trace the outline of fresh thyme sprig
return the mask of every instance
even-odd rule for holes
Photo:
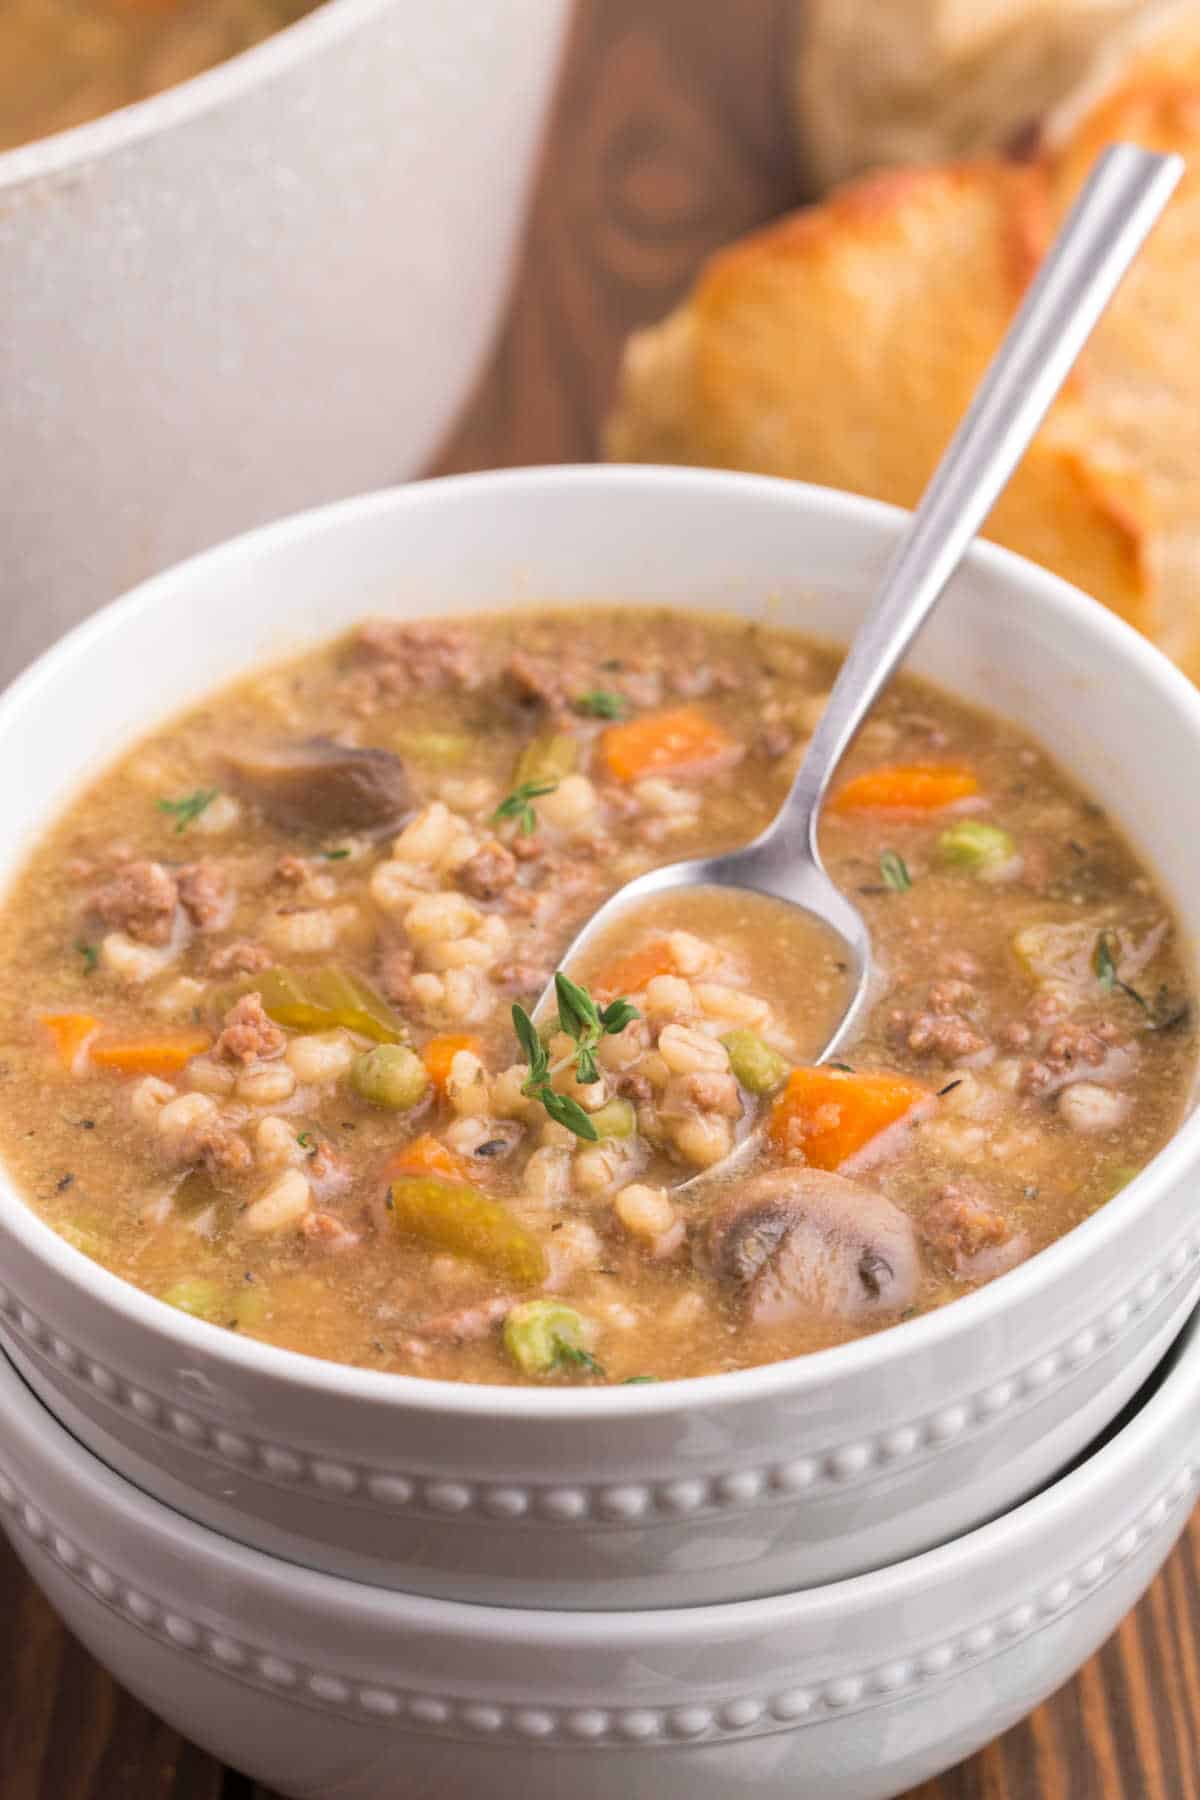
[[[560,971],[554,975],[560,1025],[576,1044],[576,1077],[581,1084],[589,1085],[600,1079],[595,1053],[603,1036],[620,1034],[630,1022],[640,1017],[638,1010],[625,998],[616,998],[605,1007],[599,1009],[588,991]]]
[[[1146,1031],[1170,1031],[1187,1022],[1190,1009],[1186,1001],[1181,1005],[1173,1006],[1166,986],[1161,987],[1153,1003],[1130,984],[1120,978],[1110,932],[1103,930],[1098,935],[1092,959],[1092,967],[1101,988],[1108,992],[1119,991],[1136,1004],[1146,1019]]]
[[[559,972],[555,978],[560,1027],[574,1042],[575,1077],[581,1085],[590,1085],[601,1079],[595,1053],[604,1035],[616,1035],[640,1014],[622,997],[599,1009],[586,989]],[[557,1092],[552,1085],[548,1051],[527,1011],[517,1003],[512,1006],[513,1027],[529,1067],[529,1076],[523,1084],[522,1093],[540,1102],[550,1117],[586,1141],[598,1141],[598,1133],[586,1111],[572,1097]]]
[[[518,823],[518,830],[524,836],[532,835],[536,828],[537,818],[533,801],[555,792],[559,781],[540,781],[532,780],[520,783],[505,797],[492,815],[493,823],[514,818]]]

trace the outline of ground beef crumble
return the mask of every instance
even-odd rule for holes
[[[241,997],[226,1013],[222,1029],[213,1048],[213,1054],[216,1058],[244,1064],[278,1056],[286,1046],[286,1034],[267,1016],[259,993],[253,992]]]
[[[106,925],[146,944],[161,946],[169,941],[179,894],[176,881],[167,868],[159,862],[142,860],[128,863],[119,868],[108,882],[91,897],[90,908]]]
[[[503,672],[506,684],[521,704],[543,706],[554,712],[565,712],[568,705],[567,686],[559,664],[518,650],[509,659]]]
[[[360,666],[348,680],[352,697],[363,712],[382,704],[404,698],[414,692],[450,689],[468,693],[479,686],[483,678],[480,642],[468,629],[451,625],[374,620],[361,625],[354,638],[355,657]]]
[[[1104,1020],[1091,1025],[1066,1022],[1056,1027],[1040,1057],[1024,1064],[1018,1080],[1018,1091],[1025,1095],[1042,1096],[1055,1092],[1064,1085],[1064,1080],[1080,1067],[1094,1069],[1104,1063],[1113,1050],[1126,1044],[1117,1026],[1110,1021]]]
[[[176,876],[180,903],[201,932],[220,928],[227,922],[231,910],[228,880],[224,870],[215,862],[202,861],[181,867]]]
[[[517,861],[513,853],[496,840],[490,840],[482,845],[458,870],[458,882],[463,891],[474,898],[487,901],[496,899],[515,881],[517,873]]]
[[[978,1003],[978,991],[969,983],[960,979],[942,979],[931,984],[925,1009],[912,1010],[896,1009],[890,1014],[888,1025],[891,1035],[912,1053],[936,1055],[949,1066],[989,1048],[989,1038],[982,1034],[969,1014]]]
[[[235,973],[256,974],[274,965],[275,957],[266,947],[250,940],[238,940],[233,943],[215,948],[211,953],[208,964],[208,974],[215,975]]]
[[[385,998],[394,1005],[402,1005],[411,999],[415,959],[413,951],[405,945],[391,945],[383,949],[378,963],[378,985]]]
[[[1004,1245],[1011,1235],[1011,1228],[1004,1216],[982,1200],[969,1182],[951,1182],[943,1186],[925,1218],[922,1231],[933,1255],[954,1272],[961,1273],[966,1264],[981,1252]]]

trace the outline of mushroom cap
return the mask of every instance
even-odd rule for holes
[[[317,833],[351,832],[384,833],[397,829],[414,810],[410,786],[403,759],[387,749],[351,747],[320,737],[274,746],[254,746],[232,753],[228,763],[239,786],[277,826]]]
[[[922,1269],[916,1235],[909,1217],[882,1195],[836,1174],[801,1166],[762,1174],[721,1203],[708,1224],[707,1241],[708,1260],[716,1276],[740,1291],[750,1322],[768,1326],[806,1313],[863,1323],[898,1312],[915,1301]]]

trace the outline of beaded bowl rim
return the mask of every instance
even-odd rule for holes
[[[344,1402],[352,1400],[410,1412],[563,1425],[732,1407],[828,1394],[830,1381],[852,1382],[936,1353],[983,1330],[1022,1299],[1036,1304],[1077,1266],[1100,1259],[1156,1198],[1200,1169],[1200,1109],[1193,1108],[1161,1152],[1112,1200],[1034,1257],[946,1307],[835,1348],[737,1371],[628,1386],[560,1389],[455,1382],[355,1368],[244,1338],[180,1312],[125,1282],[68,1244],[32,1211],[0,1163],[0,1226],[81,1298],[185,1356]],[[271,564],[275,555],[329,537],[352,545],[356,529],[382,518],[435,520],[443,512],[450,531],[479,496],[549,507],[576,492],[645,503],[657,494],[744,512],[748,530],[760,508],[792,514],[798,527],[818,525],[841,533],[861,551],[890,549],[907,517],[900,508],[804,483],[732,472],[655,466],[566,464],[441,477],[312,508],[245,532],[154,576],[95,613],[52,646],[0,696],[0,742],[53,702],[57,683],[80,663],[158,618],[180,590],[219,588],[228,569]],[[1092,639],[1127,693],[1132,683],[1141,705],[1182,716],[1200,754],[1200,691],[1135,630],[1066,582],[997,545],[976,541],[963,564],[1049,614],[1068,639]],[[391,0],[339,0],[342,5],[387,5]]]
[[[327,1613],[343,1622],[390,1630],[406,1625],[438,1632],[446,1642],[479,1642],[482,1630],[493,1644],[514,1644],[528,1650],[623,1650],[635,1641],[641,1651],[679,1640],[680,1634],[729,1642],[801,1623],[815,1631],[877,1605],[901,1606],[907,1596],[995,1562],[1022,1569],[1021,1553],[1065,1528],[1132,1465],[1170,1444],[1170,1475],[1157,1462],[1151,1491],[1127,1501],[1119,1529],[1105,1528],[1100,1545],[1079,1564],[1082,1569],[1118,1544],[1143,1516],[1157,1525],[1200,1476],[1200,1416],[1180,1431],[1189,1414],[1200,1415],[1195,1379],[1200,1361],[1200,1309],[1196,1310],[1128,1418],[1064,1475],[1020,1505],[967,1534],[876,1571],[790,1593],[724,1603],[617,1611],[525,1609],[399,1593],[289,1562],[225,1536],[178,1513],[119,1475],[69,1434],[37,1397],[6,1356],[0,1355],[0,1416],[8,1426],[2,1458],[7,1470],[33,1460],[36,1489],[100,1496],[96,1517],[115,1512],[124,1527],[144,1532],[144,1544],[163,1543],[174,1558],[185,1556],[291,1611]],[[1065,1542],[1057,1560],[1074,1570],[1079,1546]],[[1031,1594],[1047,1584],[1041,1576],[1029,1583]],[[39,1514],[41,1502],[26,1501]],[[145,1574],[131,1578],[144,1587]]]

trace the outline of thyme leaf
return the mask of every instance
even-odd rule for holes
[[[520,834],[526,836],[532,835],[536,829],[537,817],[533,801],[554,792],[559,785],[558,781],[540,781],[533,780],[519,783],[501,802],[492,815],[493,823],[509,819],[516,820]]]
[[[594,689],[577,696],[573,702],[575,710],[585,715],[608,720],[622,720],[628,711],[628,703],[622,695],[607,689]]]
[[[177,799],[160,798],[157,802],[158,810],[174,816],[176,834],[181,833],[200,816],[218,795],[219,788],[200,788]]]
[[[593,1376],[604,1379],[607,1374],[602,1364],[589,1351],[571,1343],[560,1335],[556,1334],[553,1339],[555,1367],[578,1368]]]
[[[879,865],[881,876],[886,887],[895,892],[904,892],[910,890],[913,884],[905,861],[895,850],[885,849],[879,857]]]
[[[1138,1007],[1146,1021],[1144,1029],[1148,1032],[1163,1032],[1177,1029],[1189,1020],[1191,1008],[1188,1001],[1173,1005],[1166,985],[1161,987],[1152,1003],[1138,989],[1120,978],[1110,931],[1104,930],[1099,933],[1093,954],[1092,967],[1101,988],[1108,993],[1119,991]]]
[[[574,1042],[575,1077],[580,1085],[592,1085],[602,1078],[595,1052],[603,1036],[617,1034],[639,1014],[624,998],[599,1009],[587,990],[560,972],[555,976],[559,1026]],[[573,1097],[559,1093],[552,1085],[548,1052],[530,1015],[516,1002],[511,1013],[514,1030],[530,1071],[521,1092],[541,1103],[550,1117],[586,1141],[598,1141],[598,1132],[586,1112]]]

